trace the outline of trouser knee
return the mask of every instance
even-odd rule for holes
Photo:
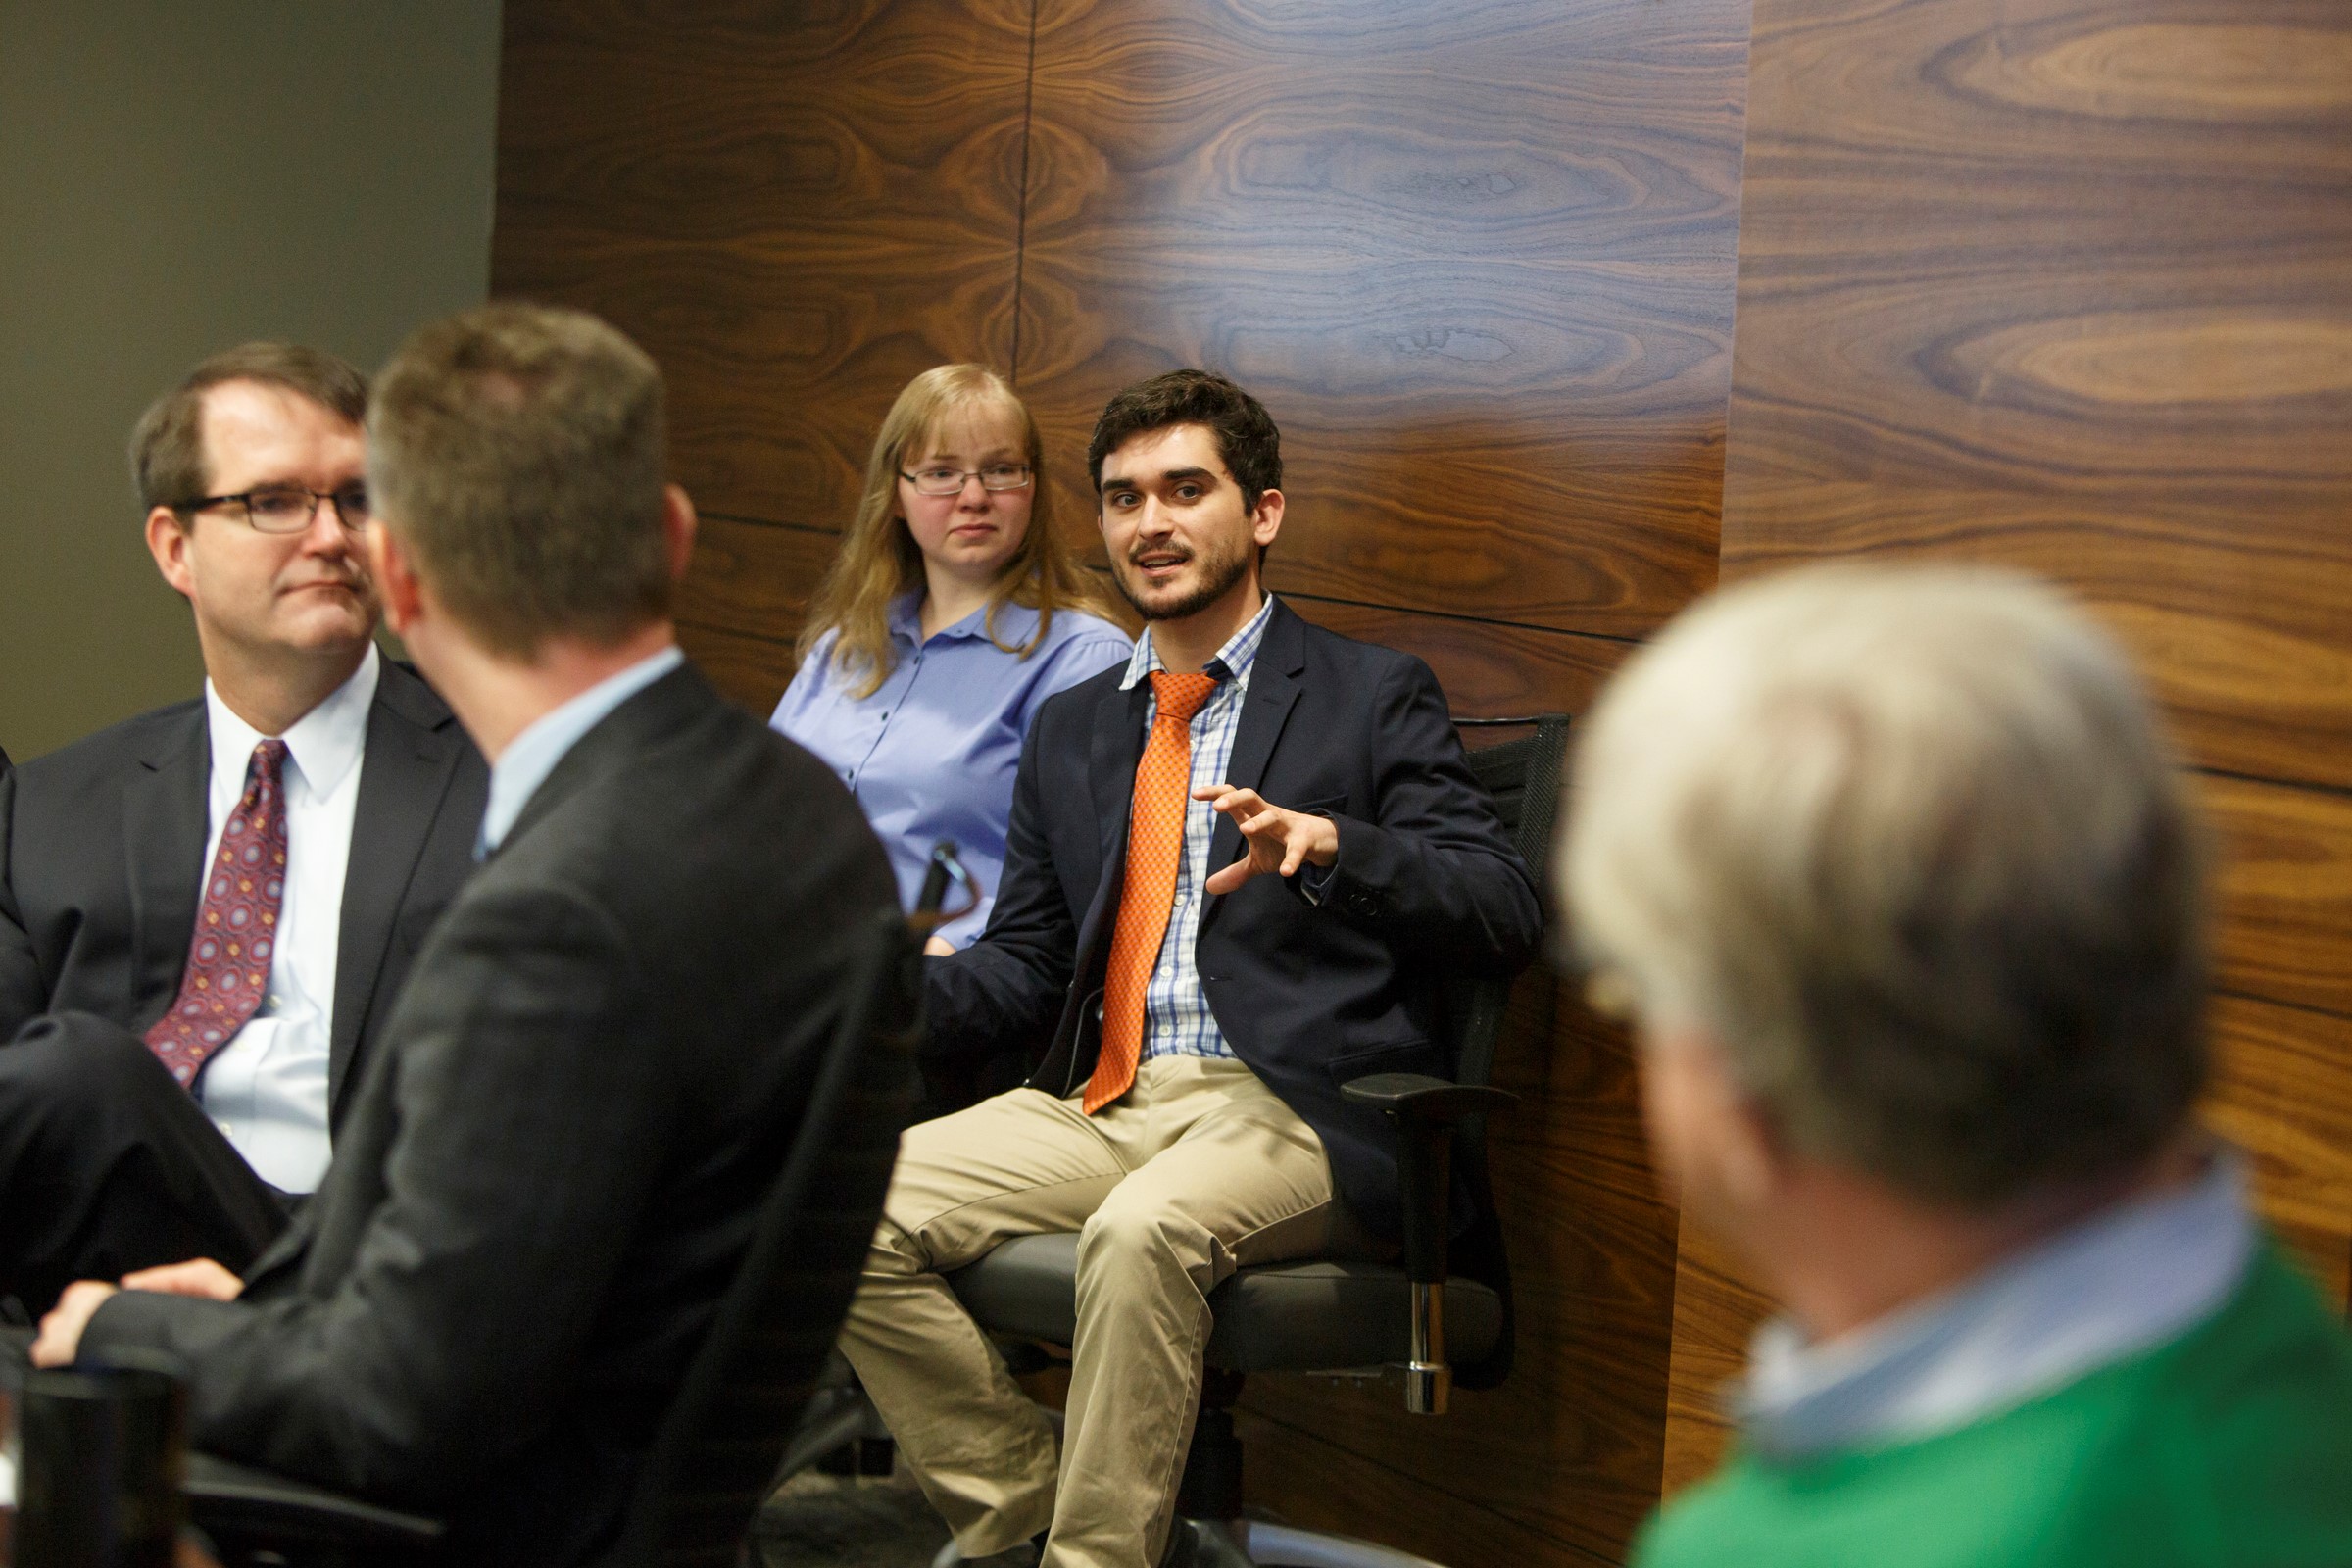
[[[88,1013],[69,1012],[42,1016],[27,1023],[0,1054],[0,1107],[13,1119],[44,1120],[62,1116],[79,1124],[88,1112],[125,1105],[131,1096],[157,1089],[154,1078],[164,1070],[141,1039],[110,1021]]]
[[[1116,1191],[1081,1228],[1078,1251],[1079,1276],[1082,1281],[1120,1277],[1159,1278],[1174,1270],[1192,1275],[1204,1292],[1209,1283],[1200,1277],[1215,1246],[1213,1238],[1195,1220],[1163,1202],[1121,1201]]]

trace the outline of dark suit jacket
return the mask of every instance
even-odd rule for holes
[[[133,718],[0,775],[0,1044],[44,1012],[89,1011],[142,1034],[171,1005],[182,979],[201,893],[211,761],[206,707],[201,698]],[[474,868],[471,855],[487,796],[487,768],[444,703],[408,667],[384,661],[368,721],[342,905],[330,1045],[330,1123],[338,1132],[361,1060],[431,926]]]
[[[1398,1233],[1395,1141],[1380,1115],[1344,1103],[1340,1085],[1373,1071],[1448,1072],[1435,1036],[1445,974],[1516,970],[1540,942],[1541,912],[1531,877],[1466,762],[1436,678],[1418,659],[1315,628],[1277,603],[1255,657],[1226,780],[1292,809],[1328,814],[1339,827],[1340,858],[1315,906],[1295,882],[1265,874],[1205,905],[1195,951],[1202,985],[1222,1034],[1237,1055],[1321,1136],[1345,1200],[1377,1234]],[[1032,725],[1016,779],[1003,884],[986,932],[969,949],[930,963],[931,1051],[952,1058],[1050,1041],[1031,1083],[1055,1094],[1072,1094],[1092,1073],[1099,1037],[1101,993],[1122,882],[1134,777],[1146,738],[1147,682],[1121,692],[1117,667],[1048,701]],[[1213,869],[1239,857],[1239,828],[1220,817],[1208,858]]]
[[[448,1512],[465,1560],[514,1564],[579,1562],[612,1532],[642,1455],[747,1242],[756,1208],[780,1169],[811,1067],[835,1024],[853,943],[898,896],[887,858],[852,798],[825,765],[723,700],[689,666],[633,695],[568,752],[429,939],[369,1067],[327,1182],[229,1304],[125,1292],[103,1305],[83,1339],[84,1353],[137,1346],[178,1353],[192,1368],[192,1440],[201,1447],[386,1501]]]

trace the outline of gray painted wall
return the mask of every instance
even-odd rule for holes
[[[372,371],[412,326],[486,295],[494,183],[500,0],[0,0],[0,746],[20,760],[200,688],[202,668],[185,605],[159,580],[145,551],[123,453],[127,432],[144,405],[210,351],[254,337],[287,337],[334,350]]]

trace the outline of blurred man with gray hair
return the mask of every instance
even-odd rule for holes
[[[2243,1161],[2197,1128],[2192,1107],[2209,1072],[2203,1009],[2209,970],[2204,840],[2177,762],[2124,656],[2053,591],[1992,571],[1838,566],[1796,571],[1729,590],[1686,614],[1628,665],[1597,706],[1580,749],[1563,863],[1566,896],[1596,999],[1637,1020],[1651,1142],[1688,1213],[1735,1246],[1788,1315],[1762,1328],[1735,1401],[1742,1441],[1725,1470],[1667,1508],[1637,1545],[1640,1568],[1990,1564],[2352,1563],[2352,1342],[2248,1213]]]

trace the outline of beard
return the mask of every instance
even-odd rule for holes
[[[1121,595],[1147,622],[1184,619],[1204,610],[1230,592],[1249,573],[1255,546],[1254,541],[1246,537],[1228,554],[1196,553],[1194,559],[1201,570],[1196,586],[1173,599],[1149,603],[1129,581],[1130,563],[1113,559],[1111,579]]]

